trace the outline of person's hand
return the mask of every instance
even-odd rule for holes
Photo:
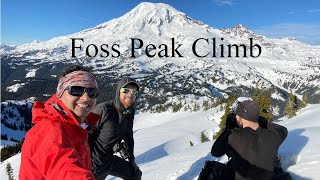
[[[134,173],[136,175],[140,174],[141,170],[140,172],[139,166],[135,163],[135,160],[130,160],[129,162]]]
[[[258,122],[260,127],[263,128],[267,128],[268,123],[268,119],[262,116],[259,116],[259,121]]]
[[[226,129],[230,129],[229,130],[236,128],[234,127],[238,127],[236,118],[236,114],[234,113],[230,113],[227,115],[226,122]]]

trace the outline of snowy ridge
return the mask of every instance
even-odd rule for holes
[[[239,24],[237,25],[232,28],[228,28],[222,29],[223,33],[228,35],[231,36],[236,36],[242,38],[249,38],[251,37],[259,40],[263,40],[263,37],[262,36],[258,36],[252,31],[247,28],[241,24]]]
[[[38,81],[33,79],[52,79],[59,76],[58,72],[62,68],[61,64],[75,63],[77,59],[87,65],[93,67],[94,72],[101,78],[99,83],[104,85],[112,83],[122,75],[128,75],[137,78],[143,85],[143,90],[146,98],[153,96],[161,100],[163,104],[167,102],[172,98],[182,94],[186,95],[193,94],[199,97],[208,97],[213,100],[218,97],[226,97],[231,93],[250,96],[253,88],[257,87],[278,94],[273,96],[274,106],[279,106],[281,115],[288,92],[294,92],[299,98],[305,92],[312,103],[320,103],[320,46],[314,46],[299,42],[290,38],[274,39],[259,35],[240,24],[232,28],[216,29],[196,20],[168,5],[160,3],[141,3],[129,12],[120,17],[74,34],[54,38],[44,42],[35,42],[10,48],[0,48],[5,52],[2,62],[2,67],[8,72],[7,76],[2,77],[2,81],[8,88],[18,83],[12,83],[12,80],[20,80],[28,88]],[[249,38],[253,38],[254,43],[261,45],[262,53],[258,58],[241,58],[242,51],[239,58],[234,58],[235,52],[232,52],[233,57],[215,58],[214,59],[211,38],[216,38],[216,44],[242,44],[249,45]],[[135,50],[136,58],[131,58],[131,38],[138,38],[144,41],[144,45],[151,43],[157,46],[161,44],[170,44],[171,38],[175,38],[176,44],[183,44],[179,50],[184,57],[154,58],[147,57],[144,49]],[[85,50],[76,51],[76,58],[71,58],[71,38],[84,38],[83,48],[90,44],[103,45],[121,44],[119,50],[121,54],[120,58],[102,57],[90,58],[85,55]],[[197,44],[198,54],[204,54],[209,53],[208,57],[198,58],[191,52],[192,43],[199,38],[209,38],[209,45],[205,42]],[[146,99],[142,99],[147,106],[139,108],[149,110],[156,105]],[[171,48],[169,48],[168,54],[171,54]],[[50,94],[48,91],[40,94]],[[163,99],[166,93],[168,99]]]
[[[135,151],[136,159],[143,172],[143,179],[160,179],[169,180],[178,179],[182,180],[197,179],[203,165],[206,160],[217,160],[221,162],[227,162],[227,157],[216,158],[211,156],[210,152],[213,141],[201,143],[200,138],[201,134],[205,133],[209,139],[212,134],[218,130],[216,123],[210,120],[215,118],[219,119],[222,115],[218,109],[211,110],[192,113],[168,113],[168,112],[156,114],[144,113],[136,115],[134,127],[135,147]],[[320,156],[318,152],[320,145],[318,138],[320,134],[320,117],[316,114],[319,114],[320,104],[308,105],[308,106],[300,111],[297,116],[291,119],[281,118],[276,122],[287,127],[289,132],[287,139],[279,149],[279,153],[282,158],[281,162],[285,170],[289,172],[295,180],[316,179],[320,178],[319,166],[320,164]],[[5,161],[0,165],[1,179],[8,179],[5,173],[5,169],[7,162],[11,163],[15,177],[17,178],[20,162],[20,153]],[[111,176],[106,179],[113,179]],[[192,142],[193,146],[189,143]]]
[[[30,102],[16,101],[8,101],[6,102],[1,102],[1,137],[2,135],[1,142],[1,148],[8,145],[8,146],[16,144],[16,143],[21,141],[25,136],[27,130],[30,129],[31,125],[31,109],[32,105]],[[2,137],[5,136],[5,138]]]

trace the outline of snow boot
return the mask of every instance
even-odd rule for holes
[[[281,159],[279,155],[278,154],[277,159],[275,163],[274,172],[272,179],[273,180],[292,180],[292,179],[291,175],[287,172],[285,172],[282,168],[281,163]]]

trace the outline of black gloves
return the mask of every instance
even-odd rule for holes
[[[268,123],[268,119],[262,116],[259,116],[259,121],[258,122],[260,127],[263,128],[267,128]]]
[[[129,162],[130,165],[132,169],[134,175],[137,176],[141,176],[142,174],[141,170],[140,170],[138,165],[136,164],[134,159],[130,159]]]
[[[134,162],[136,161],[130,161],[130,164],[133,170],[133,172],[135,172],[136,173],[139,169],[138,165]]]
[[[226,122],[226,126],[225,128],[230,130],[236,128],[234,127],[238,127],[236,118],[236,114],[234,113],[230,113],[227,115]]]

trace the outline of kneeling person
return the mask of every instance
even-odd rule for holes
[[[96,125],[89,137],[91,152],[93,172],[97,180],[104,179],[109,175],[111,175],[125,179],[141,179],[142,173],[138,166],[135,164],[133,131],[133,124],[135,109],[135,104],[139,89],[139,85],[133,79],[125,77],[127,78],[122,78],[117,87],[115,97],[113,101],[101,103],[94,108],[92,112],[101,116],[101,118]],[[115,155],[113,155],[119,151],[121,158]]]
[[[254,179],[265,180],[269,180],[273,178],[274,174],[275,163],[277,158],[277,154],[279,147],[286,138],[288,132],[285,127],[270,122],[266,124],[267,128],[262,128],[259,122],[259,109],[257,104],[251,100],[247,100],[238,103],[235,110],[235,114],[229,114],[226,121],[226,126],[224,130],[212,146],[211,153],[213,156],[218,157],[227,154],[230,159],[226,165],[214,161],[212,162],[207,162],[206,165],[212,167],[214,174],[212,175],[212,179],[239,180]],[[200,174],[199,179],[203,179],[207,176],[205,171]]]

